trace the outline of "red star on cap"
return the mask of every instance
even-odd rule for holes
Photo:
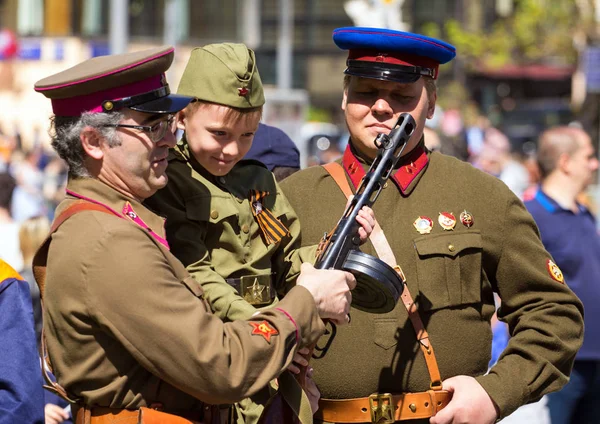
[[[248,322],[253,328],[251,335],[262,335],[269,344],[272,335],[277,335],[278,331],[271,326],[267,321],[263,321],[259,323],[255,322]]]
[[[238,95],[244,97],[242,96],[246,96],[249,92],[249,90],[247,88],[243,87],[242,88],[238,88]]]

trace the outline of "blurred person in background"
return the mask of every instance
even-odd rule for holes
[[[23,160],[12,165],[12,172],[16,180],[17,185],[13,193],[11,212],[14,219],[18,222],[22,222],[31,217],[45,214],[45,208],[43,191],[44,175],[42,171],[38,168],[38,164],[41,152],[39,148],[35,148],[25,152]]]
[[[11,206],[12,198],[16,183],[14,179],[8,172],[0,173],[0,259],[4,260],[15,269],[22,269],[23,265],[23,259],[19,247],[19,240],[18,236],[19,228],[19,223],[12,218],[11,211]]]
[[[483,146],[478,156],[475,161],[475,165],[485,172],[497,177],[502,181],[521,199],[525,191],[530,186],[530,177],[527,168],[517,160],[516,160],[511,151],[511,144],[508,138],[502,132],[495,128],[490,128],[485,131],[485,136]]]
[[[600,316],[597,311],[600,300],[600,241],[594,216],[578,199],[593,181],[593,175],[598,169],[598,161],[589,136],[583,129],[563,126],[551,128],[540,135],[538,143],[538,161],[542,179],[540,188],[534,198],[525,204],[537,223],[543,243],[555,262],[548,260],[548,267],[560,282],[567,285],[583,302],[585,310],[584,342],[576,357],[570,380],[561,391],[546,395],[552,424],[591,424],[599,422],[600,404],[596,399],[600,384]]]
[[[259,123],[259,127],[254,136],[250,149],[243,158],[246,159],[253,159],[262,162],[275,176],[276,181],[280,181],[292,174],[300,169],[300,155],[297,146],[283,130],[263,123]]]

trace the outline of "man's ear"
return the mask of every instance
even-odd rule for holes
[[[430,95],[429,96],[428,103],[427,119],[432,119],[434,115],[435,111],[435,107],[437,99],[437,92],[434,92]]]
[[[184,110],[179,111],[176,115],[177,130],[178,129],[184,131],[185,131],[185,120],[188,115],[188,113],[185,108]]]
[[[80,139],[82,147],[87,155],[92,158],[98,160],[102,159],[104,155],[104,145],[106,141],[101,135],[97,129],[90,126],[86,126],[80,133]]]
[[[343,91],[343,96],[341,106],[341,110],[344,111],[346,110],[347,100],[348,93],[348,89],[346,86]]]
[[[560,170],[562,172],[566,174],[570,173],[569,172],[569,163],[570,157],[567,153],[563,153],[559,155],[556,165],[556,168]]]

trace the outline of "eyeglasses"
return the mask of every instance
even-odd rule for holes
[[[156,143],[163,139],[167,132],[168,129],[171,133],[175,132],[175,115],[168,115],[168,117],[166,120],[162,120],[155,124],[151,126],[133,125],[125,124],[103,125],[103,127],[123,128],[127,128],[136,129],[148,133],[149,137],[152,142]]]

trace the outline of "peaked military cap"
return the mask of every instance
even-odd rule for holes
[[[260,123],[257,131],[254,136],[251,148],[245,156],[244,159],[254,159],[260,161],[265,164],[271,172],[276,167],[283,167],[300,168],[300,157],[298,148],[289,136],[285,132],[278,128]]]
[[[414,82],[422,76],[427,76],[437,79],[439,65],[446,63],[453,59],[456,54],[455,47],[440,40],[417,34],[386,29],[358,27],[343,27],[333,31],[333,40],[338,47],[345,50],[349,50],[345,74],[368,78],[406,83]]]
[[[265,102],[263,88],[256,64],[254,52],[243,44],[229,43],[217,43],[194,49],[182,76],[178,89],[177,94],[191,96],[203,101],[221,104],[227,106],[244,109],[262,106]]]
[[[54,114],[60,116],[78,116],[85,112],[99,113],[116,111],[125,108],[151,113],[174,113],[182,109],[191,101],[190,97],[171,94],[164,74],[173,61],[174,47],[160,47],[131,53],[96,57],[85,61],[66,70],[38,81],[34,89],[51,99]]]

